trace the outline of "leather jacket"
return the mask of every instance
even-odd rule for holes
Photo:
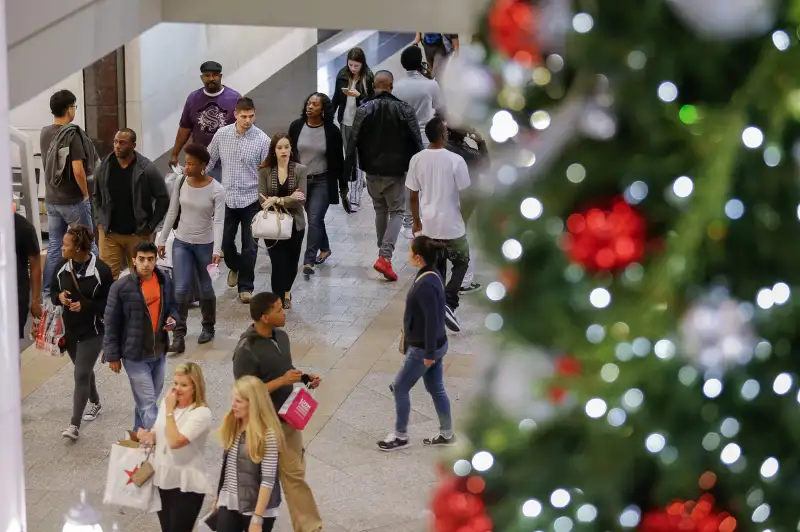
[[[382,91],[366,101],[357,111],[348,145],[343,175],[348,176],[355,170],[354,165],[356,149],[360,168],[368,174],[385,176],[402,177],[406,174],[411,157],[423,149],[418,123],[414,110],[409,105],[388,92]]]

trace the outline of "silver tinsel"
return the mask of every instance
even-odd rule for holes
[[[681,20],[699,34],[708,38],[722,40],[744,38],[763,34],[770,30],[775,21],[776,11],[776,0],[667,0]]]
[[[753,310],[750,305],[730,299],[725,291],[720,289],[714,291],[694,304],[684,316],[680,325],[681,341],[681,350],[688,359],[701,368],[717,372],[721,372],[732,366],[745,364],[750,361],[754,354],[757,338],[752,321]]]

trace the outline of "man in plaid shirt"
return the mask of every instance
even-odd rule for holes
[[[226,191],[226,203],[222,247],[225,262],[230,271],[227,279],[229,287],[238,287],[239,300],[243,303],[249,303],[254,289],[255,268],[258,246],[252,235],[251,224],[254,215],[261,210],[258,194],[258,181],[259,167],[266,158],[270,142],[269,137],[255,125],[255,107],[251,98],[243,97],[238,100],[235,109],[235,123],[218,129],[209,146],[210,160],[206,170],[207,175],[220,160],[222,165],[222,183]],[[241,254],[237,250],[234,240],[241,224]]]

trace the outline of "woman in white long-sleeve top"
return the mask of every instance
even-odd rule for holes
[[[175,295],[179,311],[179,319],[173,335],[173,341],[168,351],[174,353],[181,353],[185,351],[186,322],[188,315],[192,279],[196,271],[200,284],[200,305],[202,317],[202,331],[198,339],[199,344],[208,343],[214,339],[216,316],[216,301],[212,281],[208,272],[208,265],[219,263],[225,212],[225,190],[220,183],[204,173],[210,157],[206,148],[198,144],[190,144],[185,147],[185,175],[178,180],[173,189],[170,205],[157,243],[159,254],[162,258],[166,255],[166,242],[171,228],[175,228],[175,238],[172,251],[173,275],[175,286]]]
[[[204,448],[212,427],[212,413],[206,405],[205,380],[200,366],[192,362],[180,363],[176,368],[172,387],[163,400],[152,432],[141,428],[136,436],[144,445],[155,446],[152,458],[154,473],[153,482],[159,491],[162,507],[158,514],[162,532],[192,532],[206,494],[212,493],[212,486],[208,477],[204,457]]]
[[[218,496],[215,506],[217,513],[217,532],[270,532],[273,528],[281,501],[280,488],[278,478],[278,459],[279,449],[283,444],[283,434],[278,417],[265,385],[259,378],[247,376],[235,381],[231,409],[226,415],[219,432],[224,449],[223,461],[219,482]]]

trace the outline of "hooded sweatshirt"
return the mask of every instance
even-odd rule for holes
[[[252,324],[242,335],[233,355],[233,366],[234,378],[238,379],[245,376],[254,376],[266,383],[282,376],[291,369],[295,369],[292,362],[289,337],[283,329],[274,329],[272,338],[261,336]],[[293,385],[285,385],[272,392],[271,397],[277,413],[293,391]]]

